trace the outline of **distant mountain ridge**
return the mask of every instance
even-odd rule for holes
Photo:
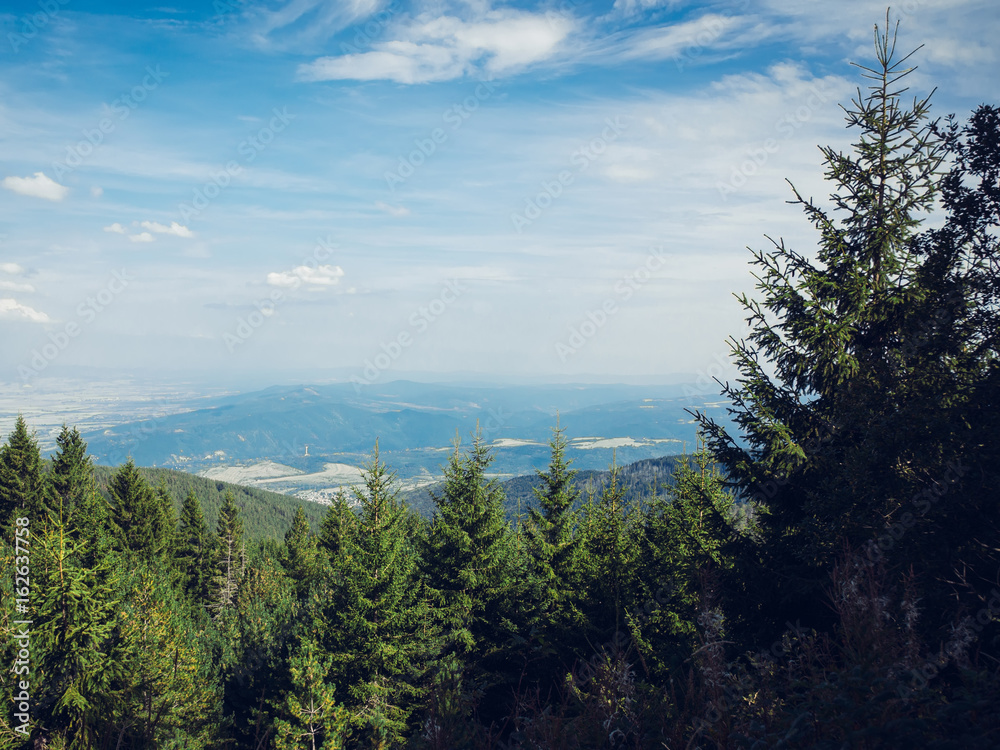
[[[622,464],[682,450],[696,441],[695,424],[685,408],[719,409],[718,397],[695,394],[687,385],[643,386],[575,385],[559,386],[454,386],[399,381],[355,390],[352,384],[282,387],[212,399],[190,411],[118,426],[84,436],[100,463],[117,464],[131,457],[140,465],[183,469],[192,472],[269,460],[303,472],[320,472],[328,462],[360,466],[370,457],[376,438],[385,457],[402,478],[438,474],[456,437],[467,443],[478,425],[497,452],[496,470],[511,475],[529,473],[547,462],[549,438],[558,418],[571,441],[570,452],[580,469],[605,469],[614,447]]]

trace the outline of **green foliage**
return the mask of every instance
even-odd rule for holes
[[[60,501],[64,512],[71,513],[78,504],[83,503],[93,494],[95,488],[92,462],[87,455],[87,446],[76,427],[70,429],[65,424],[57,439],[58,449],[51,463],[51,478],[56,504]]]
[[[196,493],[202,506],[202,510],[209,528],[215,527],[226,492],[231,492],[244,520],[246,534],[248,540],[272,539],[280,541],[290,526],[301,500],[277,493],[214,480],[178,471],[160,468],[137,467],[138,472],[151,487],[156,487],[165,482],[174,503],[175,509],[179,512],[184,500],[192,490]],[[99,491],[107,497],[107,486],[117,470],[104,466],[94,466],[94,475]],[[319,524],[325,513],[323,506],[308,502],[303,508],[312,525]]]
[[[34,522],[42,521],[46,516],[49,505],[47,496],[50,490],[42,471],[41,458],[37,442],[28,430],[25,420],[19,414],[14,429],[0,450],[0,522],[5,530],[9,528],[16,513],[24,513]]]
[[[566,440],[563,429],[557,426],[550,444],[551,452],[550,463],[547,472],[538,472],[543,487],[535,491],[539,507],[531,509],[523,528],[524,544],[531,566],[530,594],[539,628],[553,640],[564,641],[568,631],[582,627],[584,619],[579,607],[578,585],[581,572],[581,555],[580,538],[577,533],[577,513],[573,510],[579,494],[574,482],[575,472],[569,469],[569,461],[565,458]]]
[[[209,582],[212,574],[213,550],[212,538],[204,518],[198,497],[193,491],[189,491],[181,510],[177,535],[176,561],[181,573],[183,590],[191,601],[203,604],[209,601]]]
[[[319,647],[312,641],[303,642],[290,660],[291,688],[286,694],[281,713],[284,718],[279,718],[275,723],[276,734],[274,747],[278,750],[298,750],[303,747],[312,750],[342,750],[349,735],[347,710],[336,703],[334,687],[328,682],[331,662],[330,657],[322,658],[319,653]]]
[[[274,720],[280,715],[283,697],[290,688],[288,661],[291,644],[295,642],[296,635],[304,626],[291,582],[285,574],[277,558],[265,556],[254,563],[242,578],[232,606],[222,611],[213,623],[217,631],[217,651],[223,689],[223,711],[229,739],[240,747],[264,747],[275,732]]]
[[[111,522],[112,535],[116,542],[118,549],[147,561],[158,559],[170,550],[172,533],[168,533],[167,521],[165,517],[163,496],[157,494],[140,475],[132,459],[121,467],[108,486],[114,512]]]
[[[426,607],[419,597],[415,552],[408,538],[408,512],[398,499],[395,477],[380,460],[377,443],[373,457],[363,472],[364,487],[353,490],[360,512],[340,552],[326,570],[325,587],[329,593],[318,616],[326,635],[325,650],[331,654],[338,681],[338,696],[351,712],[351,724],[361,741],[374,747],[387,747],[399,742],[405,734],[420,691],[416,682],[427,656],[422,626],[426,620]]]
[[[111,709],[110,696],[123,664],[109,659],[113,630],[119,607],[118,594],[111,579],[113,560],[106,556],[99,558],[92,567],[86,565],[85,542],[74,540],[60,516],[54,516],[33,543],[34,590],[36,597],[33,619],[39,623],[32,633],[33,665],[32,683],[37,685],[35,718],[44,729],[39,733],[50,741],[64,740],[70,747],[88,747],[96,744],[105,718]]]
[[[218,724],[218,692],[207,651],[208,641],[205,631],[194,624],[187,613],[187,607],[165,579],[162,569],[144,568],[133,574],[127,582],[128,591],[117,619],[115,643],[108,656],[109,663],[121,666],[113,688],[114,704],[107,721],[124,748],[175,747],[202,748],[207,747]]]
[[[214,542],[214,553],[213,557],[214,569],[210,582],[210,588],[208,608],[216,617],[233,605],[237,592],[239,582],[246,568],[246,551],[243,540],[243,527],[239,512],[231,493],[226,493],[220,512]]]
[[[285,568],[290,578],[295,581],[300,593],[307,589],[308,585],[316,574],[318,547],[317,537],[311,532],[308,520],[300,504],[292,525],[285,536]]]
[[[478,433],[469,451],[463,456],[457,443],[446,468],[444,491],[435,500],[437,511],[431,522],[422,558],[424,579],[448,650],[473,659],[480,659],[511,637],[515,627],[511,621],[511,598],[514,594],[511,580],[513,548],[511,531],[504,518],[502,497],[496,480],[488,480],[485,474],[493,458]]]
[[[634,608],[628,615],[628,626],[644,670],[662,678],[677,670],[697,647],[698,618],[702,606],[706,574],[725,574],[732,570],[737,578],[741,571],[734,571],[734,542],[753,529],[734,529],[736,518],[732,496],[725,489],[724,477],[713,464],[710,453],[703,447],[693,458],[693,464],[678,463],[674,482],[666,495],[651,502],[642,518],[636,558],[637,594]]]
[[[585,556],[587,602],[586,607],[592,638],[599,642],[606,642],[625,629],[625,612],[634,595],[634,571],[637,563],[636,526],[638,513],[636,508],[626,502],[624,489],[619,483],[619,468],[612,462],[610,482],[603,489],[597,502],[591,497],[585,507],[581,527]]]

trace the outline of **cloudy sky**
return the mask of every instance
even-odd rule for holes
[[[786,178],[816,198],[826,194],[817,144],[849,144],[840,108],[864,82],[850,62],[872,64],[872,26],[885,18],[883,2],[846,0],[834,6],[808,0],[630,0],[525,4],[443,0],[180,0],[164,5],[63,0],[4,3],[0,42],[0,380],[15,384],[78,367],[165,373],[266,374],[274,379],[355,375],[375,380],[415,371],[578,379],[704,372],[725,355],[725,337],[742,332],[742,314],[731,293],[752,289],[747,247],[765,247],[768,233],[807,253],[816,241],[790,197]],[[936,88],[934,113],[966,116],[980,102],[999,102],[996,0],[903,0],[893,12],[900,21],[900,50],[924,44],[909,82],[915,95]]]

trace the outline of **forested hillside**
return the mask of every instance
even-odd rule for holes
[[[3,664],[0,748],[440,749],[705,748],[944,748],[985,750],[1000,747],[1000,181],[1000,108],[982,105],[967,122],[930,120],[928,99],[907,100],[891,32],[877,35],[878,64],[862,71],[868,88],[844,109],[856,143],[851,151],[822,150],[832,207],[792,193],[818,237],[815,254],[796,251],[779,240],[752,256],[758,295],[742,297],[752,334],[730,342],[740,378],[724,387],[734,421],[725,425],[699,413],[705,448],[687,459],[675,459],[663,493],[639,499],[619,469],[584,503],[561,427],[552,433],[549,466],[532,484],[533,506],[512,521],[483,433],[450,455],[429,519],[406,507],[376,442],[360,487],[326,507],[317,532],[300,508],[281,541],[247,534],[252,497],[241,507],[227,491],[216,514],[205,511],[217,498],[192,483],[178,512],[171,485],[127,462],[113,471],[103,495],[79,433],[66,428],[47,471],[28,425],[21,419],[0,450]]]
[[[280,540],[291,525],[299,505],[314,528],[318,528],[325,511],[324,507],[311,503],[305,503],[286,495],[205,478],[179,471],[156,468],[137,467],[139,475],[153,488],[165,485],[179,515],[185,498],[193,491],[198,496],[208,527],[214,528],[227,492],[232,495],[244,521],[247,538],[252,540],[269,539]],[[116,471],[114,467],[94,466],[94,475],[97,488],[106,500],[111,500],[108,487]]]
[[[660,458],[640,460],[618,468],[617,481],[623,492],[623,500],[629,504],[637,503],[663,493],[666,486],[672,483],[677,463],[682,460],[683,456],[665,456]],[[512,520],[538,506],[537,490],[541,489],[544,480],[538,474],[520,476],[501,481],[506,517]],[[612,473],[610,469],[606,471],[578,470],[575,477],[575,486],[578,492],[577,510],[589,497],[598,497],[610,482]],[[435,509],[433,495],[440,495],[444,488],[443,482],[403,493],[407,504],[422,516],[430,517]]]

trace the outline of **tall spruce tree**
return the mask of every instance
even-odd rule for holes
[[[58,449],[52,460],[51,475],[54,495],[60,498],[64,513],[71,514],[78,503],[84,502],[94,489],[93,465],[87,454],[87,445],[76,428],[70,429],[64,424],[56,442]]]
[[[216,617],[233,605],[237,591],[238,585],[246,566],[246,556],[243,539],[243,523],[232,492],[227,490],[219,515],[214,546],[214,571],[210,584],[211,588],[209,608]]]
[[[513,545],[510,530],[504,515],[503,492],[497,481],[486,478],[486,472],[493,458],[483,440],[481,432],[477,432],[470,450],[464,456],[457,441],[444,474],[444,487],[440,495],[433,495],[436,511],[430,526],[422,559],[425,580],[447,643],[446,650],[476,660],[502,645],[516,630],[511,617]]]
[[[325,650],[332,656],[334,672],[337,676],[338,699],[350,709],[357,740],[377,747],[397,745],[405,735],[420,692],[416,683],[426,661],[426,647],[422,631],[427,615],[417,583],[415,550],[407,537],[407,510],[399,499],[394,475],[381,460],[377,441],[372,461],[363,468],[364,487],[353,490],[361,511],[337,558],[327,570],[326,588],[331,592],[319,617],[326,635]]]
[[[565,452],[568,442],[561,427],[557,425],[550,443],[551,455],[547,472],[537,471],[543,485],[534,491],[539,507],[531,508],[523,529],[524,545],[530,559],[531,568],[529,585],[534,606],[536,624],[551,641],[565,642],[569,631],[581,629],[585,621],[580,609],[581,539],[577,532],[578,515],[574,507],[580,494],[575,482],[576,472],[569,469],[570,461],[566,459]]]
[[[928,490],[954,491],[955,475],[941,459],[952,452],[945,445],[953,431],[951,407],[963,399],[961,381],[967,374],[957,353],[967,342],[938,339],[952,355],[929,367],[924,338],[934,323],[926,317],[929,304],[949,307],[948,297],[929,283],[915,234],[939,193],[946,150],[944,140],[928,118],[929,97],[903,105],[906,56],[898,60],[888,27],[876,33],[877,67],[861,69],[872,85],[846,109],[848,125],[860,133],[850,153],[823,148],[827,179],[835,185],[831,211],[793,192],[820,237],[814,260],[775,241],[771,251],[754,253],[760,301],[741,296],[752,331],[748,341],[732,341],[733,357],[742,374],[735,386],[725,386],[738,436],[704,415],[698,415],[714,454],[741,495],[759,506],[761,543],[743,545],[738,590],[730,592],[735,608],[755,623],[756,640],[774,638],[787,622],[801,616],[805,623],[827,627],[830,617],[823,590],[830,567],[844,543],[857,550],[887,534],[887,524],[913,522],[913,498]]]
[[[303,508],[300,504],[297,509],[291,526],[285,534],[284,564],[289,576],[295,583],[300,593],[304,594],[316,573],[318,545],[317,537],[311,531],[308,519]]]
[[[0,523],[5,530],[9,529],[11,520],[16,514],[23,513],[35,524],[45,521],[49,506],[48,499],[50,487],[43,472],[38,443],[30,432],[24,419],[20,414],[6,443],[0,449]]]
[[[149,485],[139,471],[130,457],[127,462],[121,466],[108,485],[108,490],[114,511],[111,526],[118,548],[143,560],[150,561],[160,558],[170,543],[170,539],[164,535],[163,500]]]
[[[188,493],[182,506],[178,529],[177,561],[182,575],[182,586],[190,601],[205,604],[208,600],[208,586],[212,576],[212,554],[213,550],[211,536],[205,521],[198,496],[193,489]]]
[[[590,501],[585,507],[583,542],[585,553],[587,616],[592,632],[592,641],[604,643],[615,638],[616,634],[625,630],[625,611],[633,597],[636,550],[636,513],[633,504],[627,502],[625,490],[620,483],[620,469],[613,458],[608,483],[602,490],[597,502]]]
[[[34,701],[33,713],[40,730],[36,741],[42,744],[76,747],[97,747],[106,715],[111,711],[114,681],[126,664],[110,662],[109,655],[119,602],[108,559],[102,555],[88,564],[85,541],[73,538],[61,513],[55,512],[34,543],[34,591],[38,592],[33,615],[34,625],[32,634]]]

